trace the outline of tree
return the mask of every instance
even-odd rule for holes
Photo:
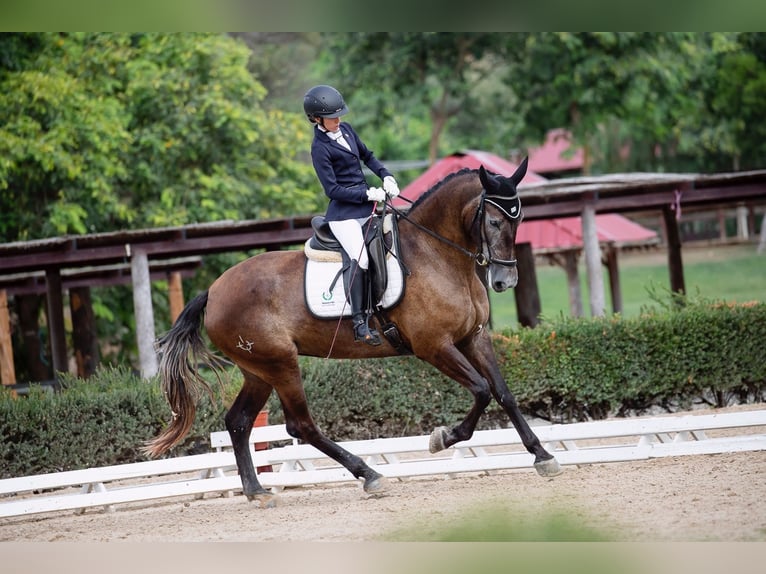
[[[56,37],[39,35],[36,49],[16,61],[17,65],[0,76],[0,116],[5,119],[0,128],[0,238],[5,241],[29,239],[68,232],[83,233],[88,231],[88,219],[111,215],[122,208],[110,190],[115,178],[126,173],[122,155],[127,149],[129,135],[124,128],[127,117],[118,102],[111,98],[95,98],[86,84],[56,65],[48,65],[46,54],[56,49]]]
[[[696,99],[700,103],[693,114],[679,119],[683,134],[682,149],[710,171],[763,168],[763,159],[766,155],[766,33],[738,33],[734,34],[712,33],[704,36],[705,41],[700,50],[700,64],[697,74],[695,88]]]
[[[689,77],[684,58],[689,54],[683,48],[690,36],[685,34],[631,33],[588,33],[542,33],[528,34],[525,39],[524,54],[510,69],[509,86],[523,85],[525,97],[520,99],[519,111],[524,116],[525,136],[534,143],[542,142],[547,131],[553,128],[567,128],[586,152],[586,172],[590,170],[594,158],[593,137],[608,129],[614,131],[615,125],[627,128],[615,144],[621,149],[626,144],[641,147],[648,139],[652,155],[656,142],[665,140],[672,133],[671,112]],[[625,142],[626,130],[635,141]],[[597,157],[608,157],[602,151]]]
[[[361,91],[373,112],[366,117],[372,125],[382,126],[398,115],[405,115],[422,106],[429,113],[430,129],[427,150],[429,160],[433,162],[439,155],[441,141],[450,120],[460,115],[477,117],[482,113],[471,105],[488,85],[487,81],[503,67],[510,48],[506,35],[493,33],[380,33],[326,34],[331,61],[330,72],[343,80],[342,90],[353,98]],[[482,125],[499,125],[497,113],[485,118]],[[484,92],[484,98],[492,98]]]
[[[161,226],[222,219],[269,217],[297,211],[303,213],[318,210],[322,201],[309,166],[298,158],[298,152],[308,148],[310,134],[301,115],[263,109],[264,88],[248,72],[249,50],[240,42],[222,34],[37,34],[37,45],[25,52],[22,46],[0,78],[0,114],[6,120],[0,128],[0,210],[0,236],[5,241],[63,234],[111,230],[132,226]]]

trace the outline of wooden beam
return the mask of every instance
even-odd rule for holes
[[[8,298],[6,290],[0,290],[0,382],[4,385],[16,385],[16,380],[12,346],[10,316],[8,308]],[[16,390],[11,390],[12,395],[16,397]]]
[[[73,247],[65,249],[58,248],[32,254],[23,254],[5,255],[0,252],[0,258],[3,268],[3,274],[17,273],[53,267],[62,268],[102,265],[121,263],[130,258],[132,251],[142,250],[156,259],[239,251],[283,245],[294,245],[305,242],[312,234],[312,230],[303,228],[264,232],[223,234],[211,237],[188,238],[183,240],[150,241],[93,247]]]
[[[83,287],[100,287],[127,284],[131,284],[130,269],[130,264],[114,265],[65,270],[62,271],[62,286],[65,291]],[[7,290],[9,297],[13,296],[45,293],[47,289],[44,272],[28,272],[11,275],[0,275],[0,289]],[[201,258],[197,257],[150,262],[150,276],[152,281],[158,281],[167,280],[169,273],[178,272],[184,278],[193,276],[201,265]]]

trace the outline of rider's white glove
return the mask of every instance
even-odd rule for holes
[[[378,187],[370,187],[366,192],[368,200],[378,202],[385,201],[386,196],[386,192],[382,188]]]
[[[386,176],[383,180],[383,188],[386,194],[391,198],[395,198],[399,195],[400,191],[397,183],[393,176]]]

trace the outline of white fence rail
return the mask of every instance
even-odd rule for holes
[[[211,432],[211,445],[217,452],[168,459],[0,480],[0,517],[6,517],[99,507],[110,509],[116,504],[209,493],[230,493],[242,490],[227,432]],[[766,409],[733,413],[654,417],[534,427],[536,434],[563,466],[639,460],[658,457],[766,450]],[[470,440],[437,454],[428,453],[429,436],[405,437],[343,442],[344,448],[362,457],[384,476],[403,480],[407,477],[532,468],[533,457],[525,451],[515,429],[476,431]],[[252,451],[254,466],[271,467],[271,471],[258,473],[261,484],[276,491],[288,487],[356,480],[348,471],[309,445],[298,444],[286,432],[284,424],[253,428],[251,444],[270,442],[272,448]],[[274,445],[288,440],[286,447]],[[746,427],[749,433],[735,434]],[[713,430],[720,436],[707,436]]]

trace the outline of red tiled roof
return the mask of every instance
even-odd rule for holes
[[[517,232],[516,243],[522,243],[527,242],[531,243],[533,249],[558,249],[582,246],[582,234],[581,217],[570,217],[547,220],[532,221],[521,224]],[[618,214],[596,214],[597,237],[599,241],[613,241],[617,243],[648,241],[657,238],[656,232],[640,225]]]
[[[518,164],[512,163],[492,153],[475,150],[467,150],[460,152],[456,152],[437,161],[402,190],[400,195],[413,201],[449,174],[457,172],[465,168],[478,169],[481,164],[489,171],[499,174],[509,176],[518,168]],[[545,181],[547,179],[528,169],[523,181],[528,182]],[[409,204],[401,200],[395,200],[394,206],[401,207]]]
[[[577,170],[583,168],[583,151],[581,147],[571,151],[571,138],[569,132],[563,129],[554,129],[547,133],[546,140],[542,146],[529,149],[529,167],[539,173],[546,173],[569,170]]]
[[[517,165],[489,152],[474,150],[466,150],[443,158],[435,163],[422,174],[401,190],[401,196],[413,201],[445,177],[464,168],[477,169],[481,164],[489,171],[507,176],[515,172]],[[523,222],[517,233],[517,243],[530,242],[533,248],[565,248],[582,246],[581,224],[579,217]],[[618,214],[600,214],[595,216],[599,241],[629,242],[642,241],[656,238],[657,234],[653,231],[643,227]],[[546,181],[546,179],[534,171],[528,170],[522,182]],[[396,207],[408,206],[408,202],[398,199],[393,202]]]

